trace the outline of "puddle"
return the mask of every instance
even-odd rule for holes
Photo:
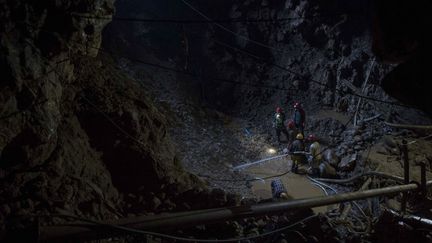
[[[325,195],[321,189],[311,183],[309,179],[304,175],[300,175],[292,173],[287,174],[282,176],[261,181],[254,181],[252,184],[252,191],[255,196],[260,199],[268,199],[272,197],[271,190],[271,181],[280,178],[282,181],[288,193],[292,198],[297,199],[312,197],[323,196]],[[291,167],[291,161],[287,158],[281,158],[283,159],[272,160],[245,168],[242,172],[249,174],[255,177],[266,177],[287,172]],[[322,207],[313,208],[313,211],[317,213],[321,212],[325,212],[333,206],[324,206]]]

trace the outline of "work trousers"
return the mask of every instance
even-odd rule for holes
[[[280,137],[281,133],[285,134],[287,140],[289,140],[289,137],[288,132],[286,128],[276,128],[276,131],[277,141],[280,142]]]

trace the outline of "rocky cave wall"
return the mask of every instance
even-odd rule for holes
[[[114,14],[113,0],[62,2],[45,0],[41,1],[1,1],[0,18],[0,66],[1,70],[0,117],[0,221],[7,222],[18,215],[71,212],[77,215],[100,219],[129,216],[136,205],[135,213],[172,210],[175,206],[169,197],[183,198],[205,207],[227,204],[227,196],[220,190],[211,195],[199,188],[188,191],[191,187],[202,184],[195,177],[182,171],[166,130],[170,119],[160,111],[140,84],[124,75],[113,60],[98,49],[103,38],[105,47],[131,57],[169,62],[176,68],[200,74],[201,79],[194,81],[195,89],[184,90],[188,96],[201,96],[200,102],[228,113],[249,118],[264,126],[271,125],[260,121],[272,113],[275,106],[280,105],[289,110],[293,100],[302,101],[310,113],[325,107],[351,113],[357,99],[344,94],[332,92],[332,88],[347,89],[361,89],[372,60],[367,22],[360,21],[364,12],[352,13],[364,8],[362,0],[346,6],[340,1],[322,3],[318,1],[263,1],[259,0],[237,1],[218,1],[214,6],[200,0],[190,2],[212,18],[286,18],[327,14],[328,18],[301,18],[281,23],[236,23],[223,25],[242,35],[271,46],[275,49],[260,47],[241,37],[230,34],[211,24],[162,26],[137,23],[111,23],[102,39],[102,30],[109,20],[85,18],[89,16],[109,16]],[[164,1],[144,2],[140,1],[117,0],[118,16],[199,18],[194,12],[178,1],[173,6]],[[390,100],[376,84],[393,67],[375,63],[371,73],[367,94],[384,100]],[[216,82],[210,78],[215,76],[259,85],[293,87],[294,91],[282,91]],[[219,44],[215,39],[264,58],[300,75],[280,70],[266,63],[260,63],[252,58]],[[363,118],[380,112],[386,113],[393,108],[368,102],[364,107]],[[393,109],[397,116],[418,121],[411,111]],[[188,203],[177,206],[180,211],[197,207]],[[312,83],[310,78],[324,83],[326,87]],[[214,199],[215,195],[223,198],[220,202]]]
[[[0,67],[1,73],[0,118],[0,229],[4,229],[6,223],[18,215],[46,214],[56,212],[66,212],[94,218],[105,218],[124,217],[126,210],[123,194],[139,192],[147,193],[159,191],[162,184],[175,184],[177,188],[187,188],[199,183],[197,179],[183,172],[177,161],[169,138],[166,134],[166,119],[153,104],[144,90],[108,64],[110,59],[98,56],[102,30],[110,19],[86,19],[87,15],[110,16],[115,13],[113,0],[56,1],[45,0],[41,1],[0,1]]]
[[[370,76],[364,94],[383,100],[392,100],[379,88],[379,82],[392,67],[373,60],[374,56],[371,52],[371,39],[369,31],[370,27],[371,11],[368,1],[354,1],[347,3],[340,1],[334,1],[323,3],[319,1],[262,1],[239,1],[233,4],[229,12],[229,17],[234,18],[269,19],[292,19],[288,21],[273,23],[237,23],[229,27],[242,36],[233,36],[228,34],[216,27],[211,28],[216,38],[262,58],[280,67],[273,66],[232,49],[222,47],[210,39],[210,44],[217,55],[211,55],[219,73],[223,73],[227,77],[260,85],[268,85],[292,90],[252,89],[246,86],[233,87],[227,83],[225,90],[230,89],[240,105],[250,109],[241,109],[254,115],[253,107],[259,106],[268,107],[269,115],[277,104],[290,110],[295,100],[304,103],[310,114],[323,108],[337,109],[343,112],[353,113],[359,98],[348,94],[348,92],[362,93],[365,81],[370,69]],[[380,112],[385,112],[390,107],[368,101],[361,110],[366,111],[361,115],[365,118]],[[273,48],[263,47],[249,41],[245,37],[258,41]]]
[[[241,19],[250,19],[252,22],[222,22],[219,27],[214,23],[163,23],[139,21],[145,19],[205,20],[181,1],[156,1],[120,0],[116,2],[118,19],[109,24],[104,34],[104,47],[119,55],[117,60],[118,67],[158,93],[159,102],[168,117],[181,122],[171,124],[169,131],[181,146],[181,162],[189,169],[199,174],[222,172],[234,161],[252,161],[260,159],[259,151],[265,146],[246,146],[251,139],[249,133],[260,138],[266,146],[284,147],[275,143],[274,131],[271,119],[276,106],[282,106],[290,116],[294,101],[301,101],[305,106],[307,113],[306,134],[315,133],[324,146],[331,145],[340,158],[349,158],[365,151],[380,140],[383,135],[391,133],[392,129],[384,125],[383,121],[419,124],[429,124],[431,120],[418,111],[364,99],[359,103],[359,98],[347,93],[361,93],[379,100],[395,102],[380,87],[380,81],[394,67],[376,59],[371,50],[372,1],[366,1],[291,1],[262,1],[258,0],[240,1],[220,1],[210,4],[206,1],[186,1],[210,18],[218,20]],[[358,120],[381,115],[361,128],[350,129],[351,120],[358,104],[360,113]],[[247,85],[235,84],[214,79],[214,77],[240,82]],[[286,19],[278,22],[253,22],[266,19]],[[279,90],[264,88],[268,86],[290,88],[290,90]],[[227,132],[220,136],[213,135],[215,130]],[[232,123],[238,128],[234,134],[230,129]],[[155,64],[179,71],[156,68]],[[120,18],[131,18],[135,21],[125,21]],[[225,114],[215,116],[214,110]],[[260,57],[261,61],[245,53]],[[189,72],[195,75],[185,75],[181,72]],[[370,77],[364,84],[370,70]],[[230,33],[221,26],[237,34]]]
[[[222,2],[211,4],[201,1],[186,1],[212,19],[221,20],[235,18],[256,20],[265,19],[288,19],[284,21],[272,22],[247,22],[221,23],[222,26],[238,34],[229,33],[216,24],[181,24],[128,22],[116,21],[109,26],[104,38],[106,46],[121,53],[127,57],[146,59],[142,52],[154,53],[156,61],[166,61],[176,68],[194,73],[197,77],[182,78],[182,82],[191,82],[194,88],[187,87],[192,96],[202,97],[198,102],[239,117],[248,117],[258,122],[264,117],[271,116],[275,106],[282,106],[291,113],[293,101],[299,101],[304,103],[309,114],[313,114],[321,109],[336,109],[349,115],[354,114],[359,98],[348,93],[360,93],[385,101],[394,101],[380,87],[381,80],[394,67],[376,60],[371,50],[372,40],[371,34],[373,5],[371,1],[352,1],[348,2],[336,0],[324,2],[305,0],[300,1],[282,0],[273,1],[261,0]],[[143,18],[188,19],[204,20],[204,18],[181,2],[172,3],[168,1],[146,2],[120,0],[116,3],[119,10],[117,15],[121,17]],[[380,113],[386,120],[390,115],[395,122],[414,122],[424,115],[414,110],[406,109],[377,102],[363,100],[360,110],[360,118],[364,119]],[[231,80],[252,85],[242,85],[214,80],[214,77]],[[264,86],[280,87],[280,90],[268,88]],[[364,83],[370,73],[367,84]]]

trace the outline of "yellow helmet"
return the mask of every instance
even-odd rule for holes
[[[296,136],[296,139],[301,140],[305,139],[304,138],[304,137],[302,133],[298,133]]]

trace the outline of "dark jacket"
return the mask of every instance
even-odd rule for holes
[[[298,127],[303,127],[305,122],[305,113],[303,109],[301,108],[297,108],[299,109],[295,109],[294,114],[293,120],[297,128]]]
[[[289,150],[289,152],[293,153],[296,152],[300,152],[298,151],[304,152],[305,150],[305,146],[303,141],[298,139],[295,139],[297,140],[293,140],[295,141],[291,143]]]
[[[282,111],[281,113],[275,113],[274,118],[275,128],[280,129],[284,129],[285,127],[285,115]],[[278,115],[280,116],[278,119]]]

